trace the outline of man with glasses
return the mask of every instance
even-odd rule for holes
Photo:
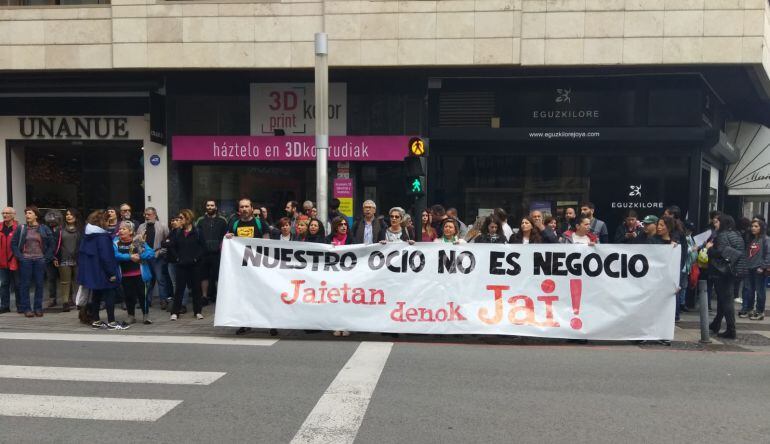
[[[371,200],[366,200],[362,205],[363,214],[362,218],[355,223],[352,228],[353,243],[358,244],[370,244],[377,243],[385,239],[385,231],[387,228],[385,224],[376,218],[376,204]]]
[[[18,288],[19,280],[19,272],[18,261],[12,252],[11,243],[11,239],[18,227],[18,222],[15,220],[16,212],[12,207],[7,207],[2,210],[2,227],[0,230],[0,314],[10,312],[10,289],[12,284],[15,297],[17,312],[21,313],[20,308]]]
[[[131,206],[127,203],[122,203],[119,208],[120,213],[118,216],[118,225],[122,221],[128,221],[132,222],[135,226],[139,226],[141,222],[132,218],[132,210]]]
[[[145,222],[141,224],[137,230],[137,234],[143,237],[146,243],[155,250],[155,257],[147,261],[152,274],[152,279],[147,285],[146,291],[148,296],[148,304],[152,299],[152,293],[157,283],[159,295],[161,302],[169,293],[169,283],[166,279],[165,274],[163,270],[167,265],[165,257],[165,253],[162,249],[162,243],[169,235],[169,231],[168,227],[158,220],[156,208],[151,207],[147,207],[144,212]],[[123,213],[123,206],[121,206],[121,213]]]

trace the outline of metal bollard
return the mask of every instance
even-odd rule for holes
[[[698,282],[699,309],[701,336],[700,343],[711,343],[709,327],[708,302],[707,281],[702,280]]]

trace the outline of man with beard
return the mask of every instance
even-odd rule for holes
[[[230,239],[234,237],[241,237],[262,238],[269,239],[269,226],[258,218],[255,218],[252,206],[252,201],[248,198],[243,198],[239,200],[238,211],[238,218],[233,221],[228,228],[225,238]],[[251,331],[251,327],[240,327],[235,334],[241,335]],[[269,333],[272,337],[277,335],[277,329],[270,329]],[[289,206],[287,203],[287,212]],[[295,211],[297,206],[294,206]]]
[[[291,224],[291,233],[296,235],[296,222],[300,215],[299,208],[298,210],[299,203],[296,201],[288,201],[285,207],[286,217],[290,218]]]
[[[227,222],[225,218],[218,213],[218,208],[215,200],[207,200],[205,203],[205,214],[196,220],[196,225],[202,234],[205,241],[205,253],[203,266],[204,274],[201,282],[202,300],[204,307],[209,302],[215,302],[217,294],[217,283],[218,279],[221,255],[221,243],[223,238],[227,232]]]

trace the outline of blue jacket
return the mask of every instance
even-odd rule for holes
[[[145,242],[143,242],[143,251],[140,256],[141,259],[140,264],[141,275],[144,282],[148,282],[152,280],[152,273],[149,264],[145,261],[155,258],[155,251]],[[115,236],[113,243],[114,255],[118,262],[129,262],[131,259],[129,254],[120,253],[118,247],[119,238]]]
[[[44,251],[43,252],[46,262],[52,262],[55,249],[53,233],[49,227],[43,224],[39,224],[38,229],[42,239]],[[23,224],[18,227],[11,239],[11,247],[14,256],[20,260],[23,258],[22,248],[25,242],[28,228],[28,224]]]
[[[114,289],[120,285],[120,270],[115,256],[111,238],[109,232],[99,227],[88,224],[79,250],[78,261],[78,270],[77,281],[85,287],[93,290]],[[114,281],[110,283],[109,277],[116,277]]]

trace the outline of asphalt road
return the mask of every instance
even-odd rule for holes
[[[209,345],[0,339],[0,443],[141,442],[247,442],[270,443],[342,442],[373,443],[442,443],[503,442],[507,443],[768,442],[770,429],[767,413],[770,396],[770,353],[691,351],[626,346],[500,345],[399,342],[363,342],[319,336],[317,340],[282,339],[271,345]],[[196,385],[110,380],[112,372],[95,370],[101,380],[67,381],[77,372],[49,367],[100,369],[140,369],[158,377],[191,378],[187,373],[161,373],[157,371],[186,372],[218,372],[210,383]],[[88,415],[116,410],[143,410],[123,398],[147,403],[149,413],[154,400],[180,401],[156,420],[92,419]],[[60,418],[55,405],[70,405],[71,397],[88,398],[83,419]],[[15,395],[40,403],[30,412],[8,412],[24,408]],[[7,416],[11,415],[51,415],[47,417]]]

